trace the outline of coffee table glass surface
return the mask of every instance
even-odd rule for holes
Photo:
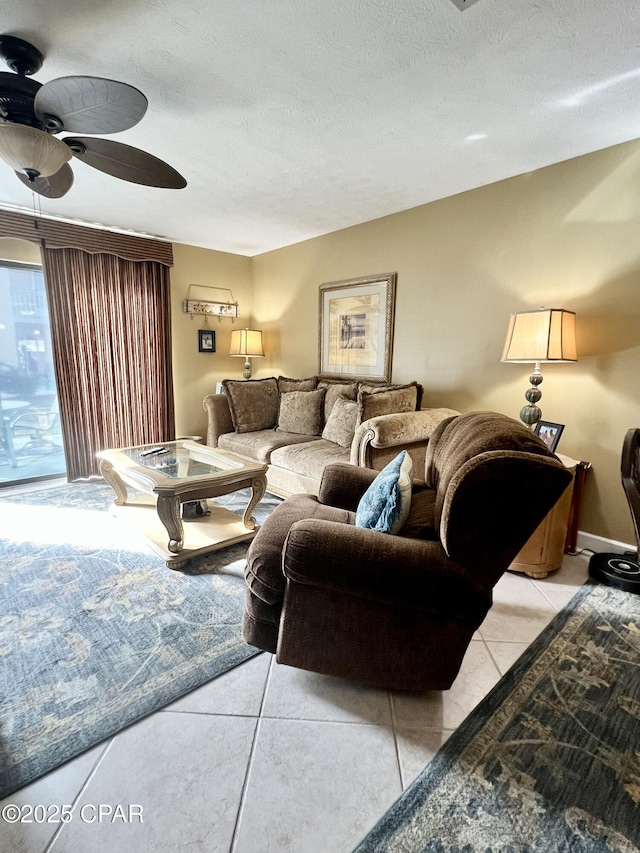
[[[193,478],[212,475],[244,468],[243,461],[221,455],[215,448],[211,448],[189,441],[174,441],[160,444],[139,446],[110,451],[120,453],[134,464],[156,475],[172,479]]]
[[[255,535],[257,524],[251,513],[264,494],[266,487],[266,465],[217,448],[202,445],[190,440],[177,440],[154,445],[147,445],[99,451],[96,455],[100,462],[100,472],[115,491],[115,507],[139,507],[144,503],[137,498],[129,500],[127,485],[155,497],[153,504],[154,516],[161,521],[168,539],[160,546],[170,568],[179,568],[190,556],[250,538]],[[200,540],[192,546],[185,545],[184,529],[180,512],[181,504],[226,495],[244,488],[251,488],[251,496],[242,518],[214,504],[209,507],[208,518],[190,524]],[[145,531],[158,547],[158,535]],[[205,532],[209,537],[204,541]]]

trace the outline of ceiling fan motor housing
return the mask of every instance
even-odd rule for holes
[[[0,115],[5,119],[14,123],[23,124],[42,129],[41,123],[34,112],[34,103],[35,97],[42,84],[28,78],[5,72],[0,72]]]
[[[15,36],[5,34],[0,36],[0,56],[12,70],[21,76],[30,76],[40,70],[44,61],[44,58],[40,51],[31,44]]]

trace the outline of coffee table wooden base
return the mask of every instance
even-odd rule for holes
[[[157,513],[156,502],[153,496],[141,495],[123,505],[112,504],[112,511],[115,516],[136,531],[144,535],[151,549],[165,560],[166,565],[172,569],[182,569],[192,558],[241,542],[252,540],[258,528],[248,529],[239,515],[218,505],[211,498],[207,503],[211,514],[187,521],[183,521],[184,535],[183,545],[178,555],[168,549],[167,532]]]

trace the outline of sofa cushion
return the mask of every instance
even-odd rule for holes
[[[292,391],[306,391],[315,390],[317,386],[318,380],[317,376],[311,377],[304,379],[295,379],[279,376],[277,381],[280,394]]]
[[[356,400],[358,389],[358,382],[346,382],[322,380],[318,382],[318,388],[325,388],[326,392],[325,396],[324,413],[325,424],[327,423],[334,405],[339,396],[343,396],[350,400]]]
[[[290,391],[281,394],[277,423],[277,430],[297,434],[302,434],[308,436],[321,435],[324,421],[324,403],[325,389],[309,391]]]
[[[385,415],[416,411],[419,403],[418,383],[412,383],[405,386],[400,386],[393,389],[374,391],[358,390],[359,423],[374,417]]]
[[[323,472],[326,465],[333,462],[344,462],[349,463],[350,452],[348,448],[343,448],[332,442],[319,438],[314,440],[282,447],[274,450],[271,456],[271,464],[320,481]]]
[[[420,409],[422,402],[424,388],[420,383],[415,381],[405,384],[389,384],[385,385],[360,382],[357,390],[369,393],[381,393],[389,391],[401,390],[413,387],[417,389],[416,410]]]
[[[404,449],[379,473],[361,498],[356,511],[356,526],[367,528],[386,533],[395,534],[401,530],[409,515],[411,504],[412,480],[412,460]]]
[[[273,429],[276,425],[278,414],[279,395],[277,381],[272,377],[267,379],[255,380],[223,380],[222,384],[229,401],[229,407],[234,428],[239,433],[244,433],[267,429]]]
[[[358,403],[354,400],[350,400],[341,395],[337,399],[332,409],[328,419],[322,432],[322,438],[335,443],[342,447],[350,448],[354,437],[358,416]]]
[[[272,452],[279,448],[298,443],[305,443],[310,441],[310,437],[302,435],[283,432],[272,429],[240,434],[234,432],[221,435],[218,440],[218,445],[221,449],[268,464],[271,459]]]

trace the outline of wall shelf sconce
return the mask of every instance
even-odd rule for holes
[[[220,323],[224,318],[230,317],[233,323],[239,315],[239,309],[238,304],[235,300],[230,289],[219,288],[202,285],[189,285],[186,298],[183,302],[183,312],[190,314],[192,320],[195,315],[204,315],[206,319],[210,316],[217,316]],[[216,291],[220,293],[228,294],[229,298],[224,300],[216,299],[192,299],[191,292],[193,288],[203,289],[209,291]]]

